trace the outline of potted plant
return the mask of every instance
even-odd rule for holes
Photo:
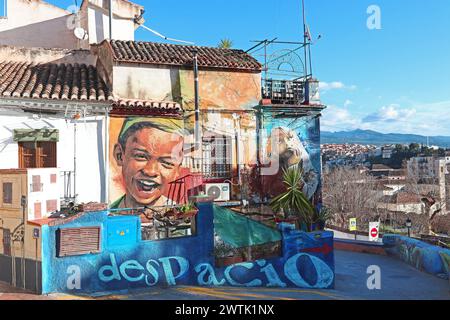
[[[316,220],[315,218],[316,225],[318,230],[324,230],[325,227],[328,220],[329,221],[333,216],[333,215],[330,209],[326,207],[321,207],[321,209],[319,210],[315,210],[316,214]]]
[[[183,218],[191,218],[195,216],[198,212],[198,210],[193,203],[186,203],[178,208],[179,213],[180,213]]]
[[[287,216],[286,218],[294,217],[298,218],[299,222],[305,225],[307,231],[311,231],[311,227],[314,215],[314,208],[302,191],[302,172],[297,166],[283,171],[283,182],[286,186],[286,191],[272,199],[269,205],[274,212],[279,212],[282,210]]]

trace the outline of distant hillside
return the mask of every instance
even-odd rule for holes
[[[370,130],[364,130],[359,129],[351,131],[345,131],[333,132],[321,131],[321,143],[347,143],[370,144],[380,145],[389,144],[404,144],[417,143],[427,145],[427,137],[425,136],[410,134],[403,134],[393,133],[385,134]],[[434,145],[445,148],[450,148],[450,136],[429,136],[429,145]]]

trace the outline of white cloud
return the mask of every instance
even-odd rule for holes
[[[327,131],[340,131],[358,129],[356,128],[377,131],[384,133],[408,133],[433,136],[438,135],[450,136],[450,111],[450,101],[444,101],[433,103],[415,103],[407,108],[394,104],[382,107],[375,112],[363,114],[352,111],[352,107],[346,108],[333,105],[328,106],[323,112],[323,116],[321,122],[322,130]]]
[[[340,89],[344,89],[355,90],[356,88],[356,86],[355,85],[351,85],[349,86],[339,81],[336,81],[332,82],[319,82],[319,89],[324,92],[325,91]]]
[[[345,99],[344,106],[345,107],[349,107],[347,106],[353,105],[353,101],[352,101],[348,99],[346,101]]]
[[[372,113],[368,115],[361,120],[364,122],[387,122],[404,121],[410,118],[415,115],[416,111],[415,109],[404,109],[406,108],[401,109],[399,105],[392,104],[388,106],[384,106],[376,112]]]
[[[321,126],[323,130],[328,131],[337,131],[357,129],[360,126],[361,122],[358,118],[353,115],[352,112],[347,109],[338,107],[333,105],[329,105],[323,112],[323,116],[321,120]]]

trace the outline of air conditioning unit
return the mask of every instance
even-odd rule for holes
[[[230,184],[228,183],[207,183],[205,184],[206,194],[214,200],[212,201],[229,201],[230,199]]]

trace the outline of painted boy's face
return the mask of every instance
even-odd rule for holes
[[[125,150],[122,150],[122,157],[116,157],[118,165],[122,166],[122,172],[125,184],[126,184],[127,202],[135,206],[152,204],[161,197],[163,193],[168,191],[169,187],[169,183],[177,178],[183,155],[183,137],[179,135],[167,132],[154,128],[143,128],[130,135],[126,142]],[[115,147],[121,149],[120,145]]]

